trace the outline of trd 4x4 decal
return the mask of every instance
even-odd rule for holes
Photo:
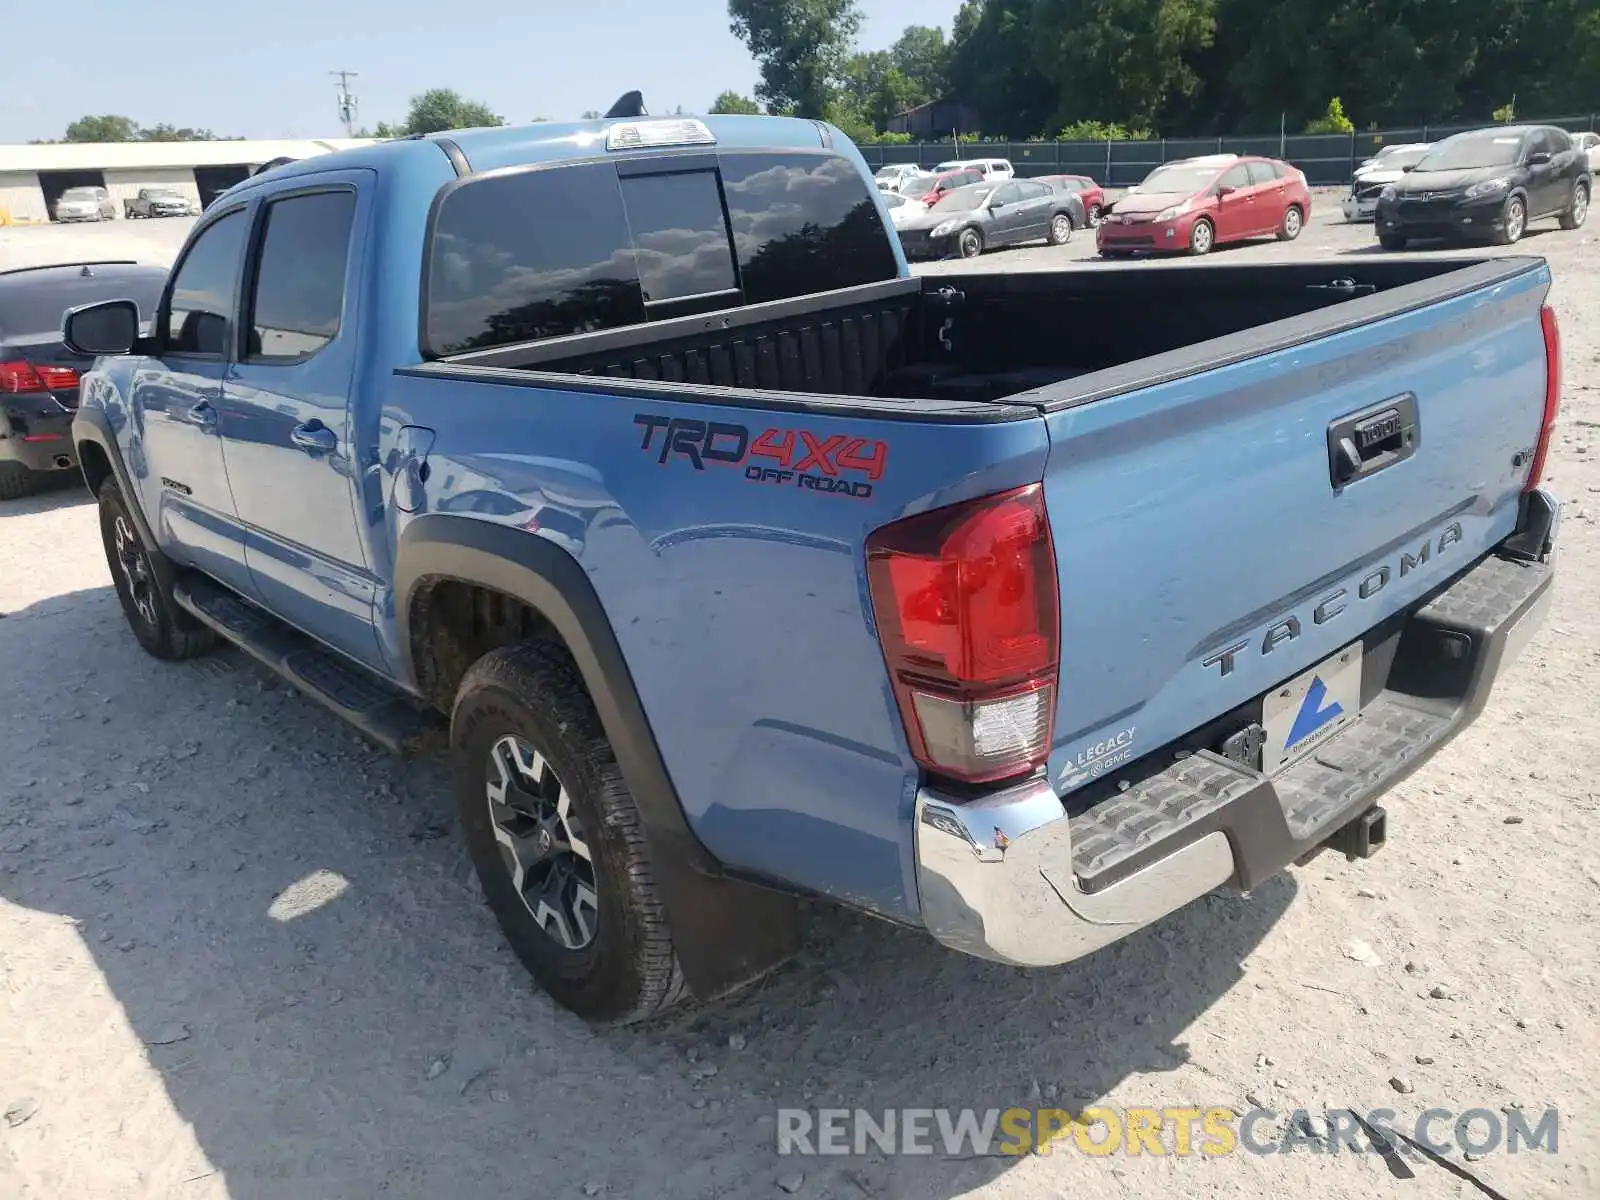
[[[872,496],[872,483],[882,479],[887,463],[886,442],[838,434],[819,434],[804,430],[770,428],[755,432],[745,425],[642,414],[636,414],[633,423],[643,429],[640,451],[653,454],[659,466],[681,458],[699,472],[710,466],[742,466],[745,478],[751,482],[788,486],[864,499]]]

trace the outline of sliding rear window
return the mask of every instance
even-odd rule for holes
[[[850,162],[831,154],[789,152],[695,156],[677,171],[670,156],[659,160],[660,170],[633,157],[619,179],[618,162],[589,163],[483,176],[452,187],[436,207],[425,271],[423,348],[433,354],[449,354],[624,326],[701,311],[793,297],[894,278],[898,272],[892,247],[867,187]]]

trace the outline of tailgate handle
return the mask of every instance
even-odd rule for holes
[[[1329,424],[1327,435],[1331,481],[1335,489],[1339,489],[1413,456],[1421,439],[1415,394],[1404,393]]]

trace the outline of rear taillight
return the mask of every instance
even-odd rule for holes
[[[1545,467],[1550,441],[1559,410],[1561,383],[1561,345],[1558,321],[1554,309],[1546,304],[1540,311],[1545,350],[1546,380],[1542,421],[1524,489],[1529,492],[1540,484]]]
[[[913,757],[928,771],[968,783],[990,783],[1032,772],[1048,759],[1054,715],[1059,654],[1058,584],[1041,484],[1036,484],[906,518],[874,532],[866,542],[869,588],[885,658]]]
[[[0,362],[0,394],[16,394],[71,389],[79,386],[78,372],[70,368],[47,366],[37,366],[26,361]]]

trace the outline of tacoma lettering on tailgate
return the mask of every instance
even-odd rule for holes
[[[633,423],[643,429],[640,451],[654,454],[659,466],[681,458],[699,472],[710,466],[744,466],[744,477],[751,482],[798,488],[864,499],[873,495],[872,483],[881,479],[887,466],[887,444],[881,441],[838,434],[821,435],[807,430],[768,428],[758,432],[745,425],[637,413]]]

